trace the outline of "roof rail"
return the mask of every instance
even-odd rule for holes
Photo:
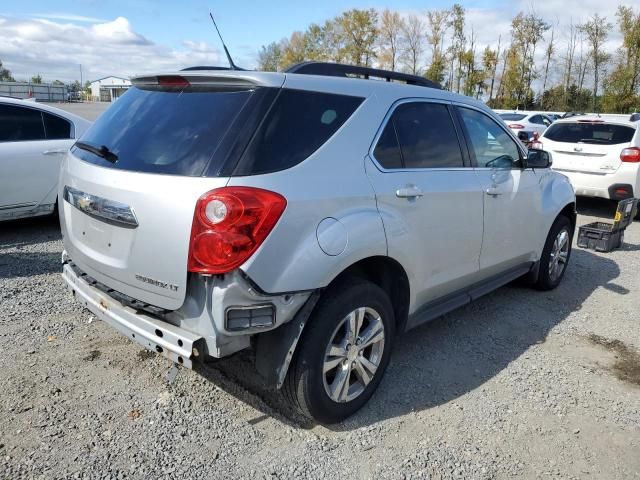
[[[328,76],[348,78],[355,77],[359,77],[367,79],[374,78],[382,79],[388,82],[395,81],[403,82],[410,85],[414,85],[432,88],[441,89],[440,85],[432,81],[420,76],[374,68],[348,65],[335,63],[309,61],[295,64],[284,72],[289,73]]]

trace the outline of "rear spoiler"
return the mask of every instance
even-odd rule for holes
[[[182,87],[191,86],[217,88],[253,88],[262,86],[267,87],[282,87],[285,77],[284,73],[225,70],[185,70],[183,71],[171,72],[149,75],[136,76],[131,79],[132,85],[140,87]]]

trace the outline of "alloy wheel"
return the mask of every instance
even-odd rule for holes
[[[334,331],[325,353],[323,365],[323,375],[325,391],[332,400],[339,403],[349,402],[360,396],[374,377],[382,359],[385,343],[385,328],[381,317],[377,311],[368,307],[360,307],[345,316]]]

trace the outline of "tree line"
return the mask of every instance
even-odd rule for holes
[[[436,9],[404,16],[393,10],[351,9],[321,24],[312,24],[304,31],[295,31],[288,37],[261,47],[258,53],[258,69],[269,71],[281,71],[296,63],[313,60],[371,66],[423,76],[440,84],[446,89],[485,100],[491,108],[520,109],[540,109],[550,111],[595,111],[629,113],[640,109],[640,11],[624,5],[619,6],[614,19],[609,19],[596,13],[583,22],[561,25],[549,23],[535,12],[519,13],[512,19],[509,38],[498,37],[492,45],[480,46],[473,25],[468,25],[466,8],[455,3],[450,9]],[[604,48],[615,27],[619,31],[622,42],[613,53]]]
[[[78,80],[73,81],[66,84],[57,79],[50,83],[53,85],[67,85],[70,91],[75,91],[79,92],[84,90],[86,92],[90,92],[90,82],[86,80],[84,87],[83,87]],[[5,67],[0,59],[0,81],[15,82],[16,80],[11,71]],[[38,85],[43,83],[43,77],[39,74],[32,76],[30,80],[18,80],[16,81],[28,83],[29,82],[33,84]]]

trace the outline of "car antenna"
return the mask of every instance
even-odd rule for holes
[[[214,18],[211,11],[210,10],[209,14],[215,28],[220,39],[230,66],[231,71],[232,70],[243,70],[235,65],[229,52],[226,46],[222,36],[218,28]]]

